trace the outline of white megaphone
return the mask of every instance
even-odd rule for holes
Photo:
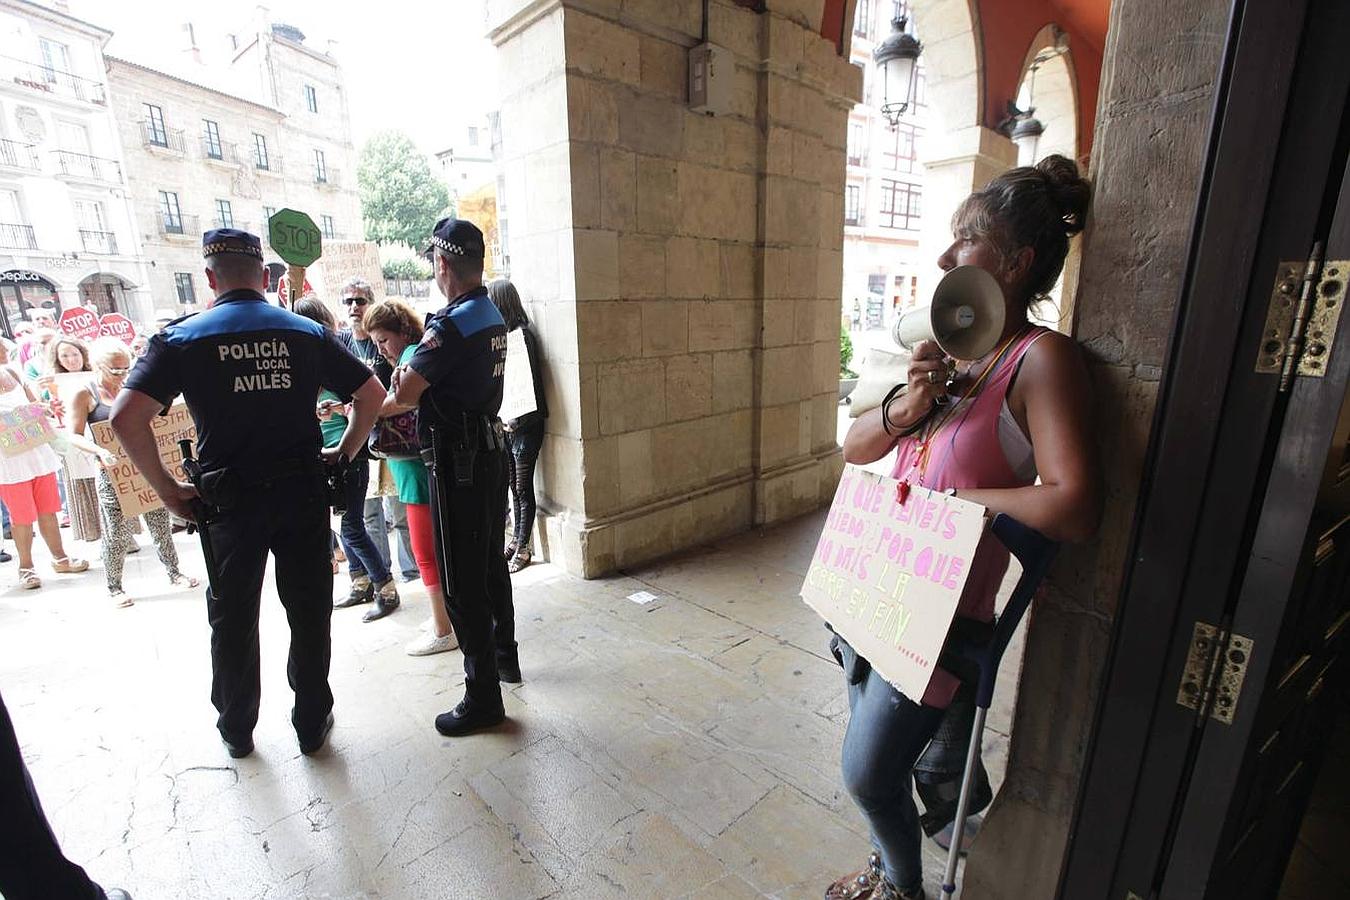
[[[929,306],[914,309],[901,315],[894,325],[893,336],[896,343],[910,352],[920,341],[935,340],[946,355],[955,359],[970,360],[979,359],[995,348],[1004,329],[1006,313],[1003,292],[995,278],[984,269],[970,264],[951,269],[939,282]]]

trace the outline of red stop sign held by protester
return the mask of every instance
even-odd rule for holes
[[[97,313],[93,310],[78,306],[65,309],[60,316],[59,326],[62,333],[85,341],[91,340],[100,334],[100,322]]]
[[[283,274],[280,278],[278,284],[278,304],[284,307],[288,306],[289,300],[289,275]],[[300,295],[311,292],[313,289],[309,280],[305,277]]]
[[[99,321],[98,336],[110,336],[115,337],[130,345],[134,337],[134,327],[131,321],[122,314],[116,312],[103,315]]]

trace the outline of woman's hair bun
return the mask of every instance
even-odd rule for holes
[[[1064,156],[1056,154],[1048,156],[1037,163],[1035,167],[1044,179],[1051,201],[1060,214],[1064,222],[1066,235],[1072,236],[1082,231],[1091,198],[1091,186],[1081,175],[1076,162]]]

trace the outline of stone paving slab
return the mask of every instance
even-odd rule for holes
[[[125,885],[139,898],[393,898],[818,897],[829,879],[855,866],[867,851],[865,827],[839,783],[838,760],[847,713],[843,687],[819,621],[795,596],[820,527],[819,514],[771,531],[747,534],[632,573],[586,583],[540,563],[514,577],[524,683],[507,692],[508,727],[456,742],[437,735],[431,720],[459,700],[463,679],[458,652],[417,659],[402,653],[429,613],[421,585],[403,585],[404,608],[384,621],[364,625],[359,608],[334,612],[332,682],[337,703],[330,747],[310,759],[300,755],[288,720],[291,698],[284,676],[287,627],[269,577],[261,621],[264,694],[254,756],[232,761],[217,740],[209,692],[208,629],[201,592],[171,591],[150,548],[127,560],[126,583],[138,604],[120,611],[106,603],[100,564],[83,576],[47,576],[40,592],[18,590],[13,563],[0,568],[0,683],[44,804],[67,853],[106,886]],[[185,570],[203,572],[196,538],[176,536]],[[1007,736],[990,733],[990,768],[1000,781]],[[925,842],[929,891],[936,892],[942,859],[935,845]],[[640,589],[658,596],[645,606],[626,599]]]

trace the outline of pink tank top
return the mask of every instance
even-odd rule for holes
[[[1000,414],[1010,385],[1025,353],[1048,329],[1035,325],[1014,341],[973,400],[968,411],[957,412],[934,437],[927,468],[921,480],[914,466],[918,456],[918,435],[900,440],[892,476],[935,491],[981,488],[988,489],[1025,487],[1034,482],[1016,475],[1001,448],[998,432]],[[983,532],[955,615],[984,622],[993,622],[995,598],[1010,561],[1008,551],[990,531]],[[936,668],[921,701],[926,705],[943,708],[950,704],[960,684],[956,676],[941,667]]]

